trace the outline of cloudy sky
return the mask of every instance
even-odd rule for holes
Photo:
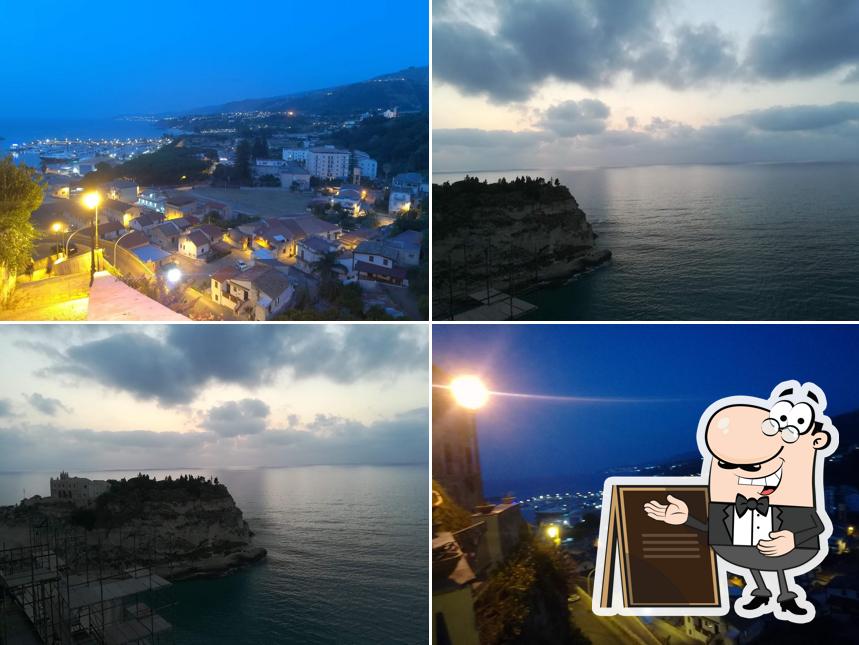
[[[859,3],[840,0],[723,0],[719,2],[650,0],[607,2],[599,0],[436,0],[433,4],[433,162],[435,171],[561,168],[662,163],[808,161],[859,161]]]
[[[421,463],[427,462],[427,331],[420,326],[392,325],[240,325],[104,326],[24,325],[4,327],[0,342],[0,471],[266,466],[360,463],[366,464]]]

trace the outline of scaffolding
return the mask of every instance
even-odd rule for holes
[[[44,518],[29,521],[26,545],[7,546],[4,542],[0,551],[0,645],[39,643],[47,645],[119,645],[132,644],[167,645],[173,642],[171,625],[159,614],[173,604],[168,597],[171,583],[151,570],[157,550],[155,535],[139,550],[137,535],[118,531],[92,533],[55,524]]]

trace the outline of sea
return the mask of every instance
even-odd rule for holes
[[[42,139],[113,139],[146,138],[157,137],[164,133],[164,129],[157,127],[154,122],[110,117],[100,118],[74,119],[18,118],[0,117],[0,157],[10,154],[12,144],[21,144]],[[39,167],[39,157],[37,153],[25,152],[16,157],[16,161],[35,167]]]
[[[426,498],[428,466],[324,466],[285,468],[204,470],[152,470],[142,471],[157,478],[185,473],[218,477],[228,488],[254,533],[254,544],[268,549],[267,559],[224,577],[177,582],[161,598],[170,605],[160,612],[173,626],[172,636],[177,644],[290,643],[425,643],[428,638],[428,575],[427,570],[428,508]],[[49,478],[57,473],[0,473],[0,506],[18,502],[24,495],[49,494]],[[131,477],[137,472],[110,471],[73,474],[97,479]]]
[[[528,318],[532,320],[859,320],[859,164],[804,163],[792,164],[656,166],[570,170],[519,170],[467,173],[489,181],[525,175],[558,178],[573,194],[598,235],[597,246],[612,250],[612,262],[558,286],[541,288],[520,296],[538,307]],[[461,180],[465,173],[435,173],[433,183]]]

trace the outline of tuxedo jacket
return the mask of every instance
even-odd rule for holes
[[[794,534],[795,548],[808,548],[816,550],[820,548],[818,537],[824,530],[824,526],[814,507],[781,506],[771,505],[769,510],[772,514],[772,532],[787,530]],[[709,516],[706,524],[690,515],[685,524],[694,529],[707,532],[709,544],[717,546],[728,546],[733,544],[734,503],[710,502],[709,507]]]

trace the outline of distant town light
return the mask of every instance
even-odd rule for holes
[[[180,281],[182,277],[182,273],[180,269],[174,267],[167,271],[166,276],[167,281],[172,284],[176,284]]]
[[[83,195],[82,201],[86,208],[91,210],[96,208],[101,202],[101,194],[97,191],[90,191]]]
[[[457,402],[463,407],[474,410],[481,408],[487,401],[489,397],[489,393],[480,378],[476,376],[467,375],[456,377],[450,384],[450,388]]]

